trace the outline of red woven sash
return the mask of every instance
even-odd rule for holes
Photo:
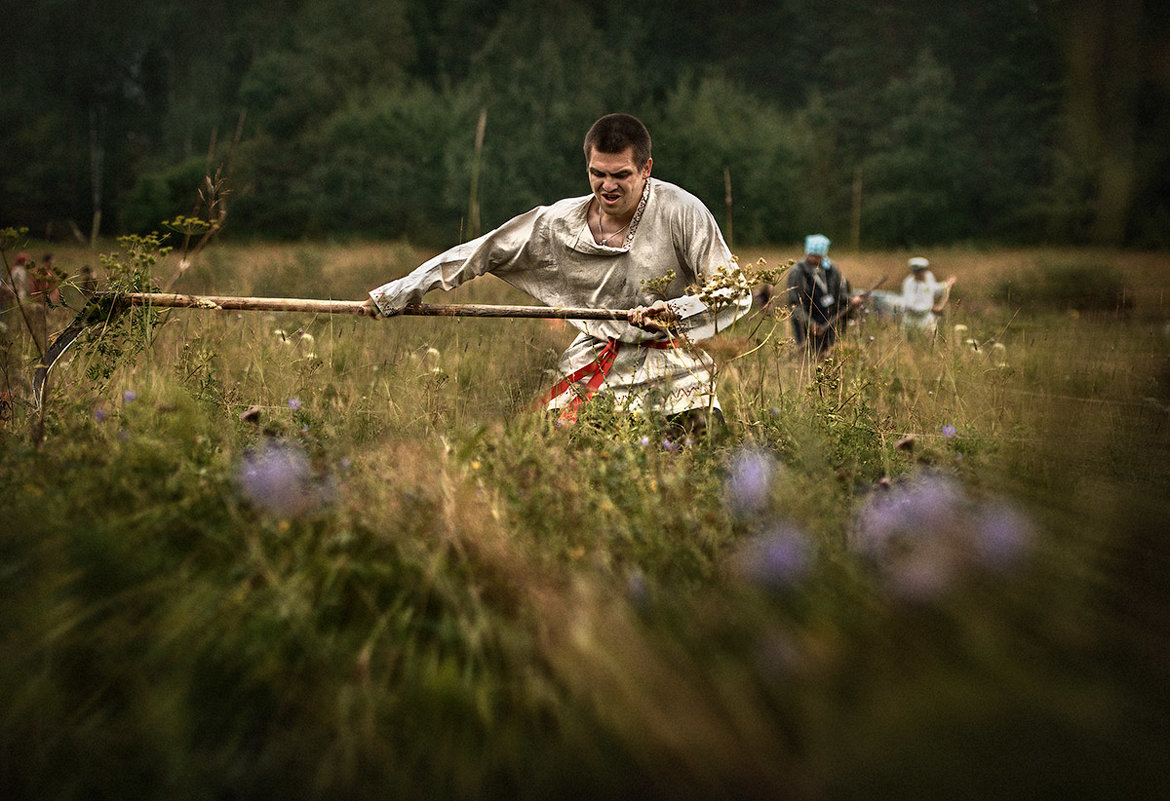
[[[610,338],[595,359],[560,381],[547,391],[535,407],[542,408],[552,400],[567,392],[578,382],[590,376],[583,392],[578,392],[562,410],[559,420],[566,422],[576,422],[578,408],[592,398],[605,380],[612,367],[618,353],[620,344],[619,340]],[[678,347],[674,340],[664,341],[651,340],[638,343],[638,347],[664,350]]]

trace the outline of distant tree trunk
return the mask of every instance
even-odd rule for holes
[[[733,227],[733,200],[731,176],[729,166],[724,165],[724,172],[725,195],[726,217],[726,240],[729,248],[734,248]]]
[[[1094,215],[1091,233],[1093,240],[1100,243],[1116,243],[1123,240],[1134,197],[1136,183],[1136,121],[1138,94],[1141,80],[1141,42],[1142,0],[1119,0],[1106,4],[1091,0],[1078,0],[1067,4],[1066,29],[1066,51],[1068,62],[1067,124],[1073,149],[1092,180],[1094,195],[1089,199]]]
[[[852,192],[851,227],[851,237],[854,250],[860,250],[862,191],[863,187],[862,168],[859,164],[855,169],[854,174]]]
[[[213,170],[213,166],[218,140],[218,126],[214,126],[211,132],[205,162],[205,175],[211,175]]]
[[[481,230],[480,208],[478,196],[479,168],[486,130],[487,108],[481,108],[477,124],[473,159],[469,205],[469,240],[480,236]]]
[[[90,243],[91,247],[95,246],[100,230],[102,213],[104,163],[105,152],[103,144],[102,130],[106,111],[96,102],[91,102],[89,112],[89,137],[91,192],[93,214],[91,226]]]

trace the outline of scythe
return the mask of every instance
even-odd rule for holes
[[[367,301],[288,298],[190,295],[161,293],[105,293],[95,293],[70,324],[53,338],[34,371],[32,386],[36,408],[41,406],[49,371],[72,344],[86,329],[94,325],[108,322],[134,306],[165,308],[190,308],[220,311],[256,311],[375,316]],[[468,304],[419,304],[407,305],[399,314],[409,316],[519,318],[598,320],[627,320],[627,310],[589,308]]]

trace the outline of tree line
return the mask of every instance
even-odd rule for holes
[[[52,234],[145,233],[177,215],[208,214],[196,190],[216,171],[224,180],[229,237],[407,237],[423,243],[448,244],[538,204],[587,192],[580,142],[592,119],[619,109],[640,115],[654,135],[655,173],[700,195],[736,243],[789,241],[817,229],[840,241],[907,247],[938,242],[1097,242],[1146,247],[1170,245],[1170,71],[1165,66],[1170,15],[1162,4],[1133,0],[1110,4],[1081,0],[888,0],[879,4],[854,0],[649,0],[633,5],[611,0],[280,0],[139,3],[126,0],[2,0],[9,44],[0,105],[0,221]]]

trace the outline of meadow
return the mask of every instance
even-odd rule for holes
[[[938,277],[959,277],[937,338],[907,337],[894,322],[869,315],[850,327],[830,358],[814,364],[794,353],[785,319],[761,312],[711,342],[727,426],[722,436],[691,442],[597,400],[568,428],[530,410],[573,332],[566,324],[529,320],[371,319],[173,309],[103,352],[100,338],[72,349],[54,370],[42,416],[28,402],[34,345],[16,325],[3,334],[6,412],[0,432],[0,795],[7,799],[244,798],[1080,799],[1165,797],[1170,726],[1170,553],[1170,255],[1082,249],[986,249],[959,246],[926,252]],[[203,252],[173,286],[179,292],[355,299],[431,255],[406,243],[216,244]],[[900,283],[910,253],[834,252],[855,287]],[[526,299],[488,276],[434,302],[525,303]],[[779,266],[799,253],[796,246],[743,250],[739,261]],[[98,254],[56,246],[57,263],[73,272]],[[174,253],[152,266],[161,284],[178,269]],[[55,309],[50,328],[64,327],[72,314]]]

